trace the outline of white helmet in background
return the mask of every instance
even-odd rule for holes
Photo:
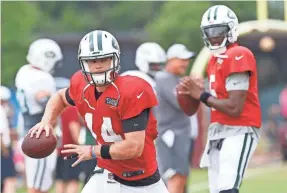
[[[61,63],[63,59],[63,55],[60,46],[54,41],[50,39],[39,39],[35,41],[30,45],[27,57],[26,56],[28,63],[29,61],[30,65],[34,66],[44,71],[52,74],[54,72],[54,68],[61,65]]]
[[[78,57],[81,67],[83,73],[88,83],[93,85],[100,86],[104,85],[109,84],[115,80],[118,75],[120,68],[120,50],[119,45],[116,39],[113,35],[106,31],[99,30],[95,30],[85,35],[82,39],[80,43],[78,53]],[[87,61],[88,60],[103,58],[107,58],[112,57],[111,67],[107,70],[99,73],[90,72],[90,70]]]
[[[148,42],[141,44],[138,48],[136,52],[135,63],[139,70],[142,72],[155,76],[156,72],[161,70],[163,67],[166,61],[167,60],[165,51],[159,44],[152,42]]]
[[[0,100],[7,101],[11,98],[11,92],[8,88],[4,86],[0,86]]]
[[[238,25],[238,20],[236,15],[231,9],[224,5],[216,5],[211,7],[203,14],[203,15],[201,23],[201,28],[205,45],[214,53],[221,54],[225,52],[226,50],[226,46],[231,43],[235,43],[237,41],[238,35],[237,29]]]

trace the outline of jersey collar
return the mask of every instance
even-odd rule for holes
[[[227,46],[227,50],[239,45],[238,43],[234,43],[230,44]]]

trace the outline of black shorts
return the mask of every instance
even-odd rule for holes
[[[94,170],[97,164],[97,160],[93,159],[92,160],[88,160],[83,162],[80,164],[82,171],[84,174],[85,176],[84,183],[85,185],[87,181],[90,176]]]
[[[75,180],[78,181],[79,179],[79,175],[81,171],[81,167],[78,165],[75,167],[71,167],[72,164],[77,160],[76,158],[65,160],[60,156],[57,157],[56,174],[56,180],[67,181]]]
[[[9,155],[6,157],[3,156],[1,152],[1,181],[3,181],[6,179],[4,178],[12,177],[16,177],[16,173],[15,166],[13,159],[13,153],[10,147],[9,150]]]
[[[167,180],[171,177],[176,174],[180,174],[184,176],[188,176],[190,171],[190,146],[191,141],[190,136],[182,134],[178,135],[175,135],[174,142],[174,144],[170,147],[168,147],[168,146],[162,138],[162,136],[159,136],[156,141],[157,152],[157,156],[159,167],[160,173],[163,179]]]

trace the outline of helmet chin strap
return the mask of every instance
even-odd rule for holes
[[[110,78],[112,70],[113,72],[114,70],[114,63],[113,63],[114,61],[112,60],[110,65],[110,69],[107,71],[101,73],[95,74],[91,74],[89,75],[92,80],[90,82],[91,84],[95,83],[97,87],[98,86],[105,86],[107,83],[112,82],[111,78]],[[83,61],[84,70],[88,72],[90,72],[89,66],[88,66],[87,62]]]
[[[226,37],[223,41],[221,45],[219,46],[214,47],[212,46],[209,47],[210,51],[212,52],[215,57],[226,58],[228,57],[226,55],[222,55],[226,52],[227,48],[226,45],[228,38]],[[216,48],[217,47],[219,48]]]
[[[211,51],[215,57],[218,57],[225,58],[226,55],[222,55],[226,52],[227,49],[225,45],[224,47],[214,50],[211,50]]]

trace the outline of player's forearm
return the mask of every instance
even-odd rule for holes
[[[109,151],[112,159],[115,160],[121,160],[130,159],[138,157],[142,154],[143,148],[143,146],[135,142],[133,142],[126,140],[125,140],[112,144]],[[95,151],[96,155],[96,157],[100,157],[101,159],[101,145],[96,145]]]
[[[226,99],[218,99],[212,96],[208,98],[207,102],[210,106],[211,107],[217,110],[234,117],[240,116],[241,112],[242,112],[242,108],[238,105],[231,99],[230,98]]]
[[[141,156],[143,149],[143,145],[136,141],[127,140],[123,140],[123,141],[111,145],[110,152],[112,159],[118,160],[129,159],[135,158]]]
[[[64,102],[63,97],[64,93],[63,90],[60,90],[50,98],[46,106],[44,115],[42,118],[42,122],[50,124],[52,124],[52,125],[56,123],[56,119],[67,106],[68,105]]]

